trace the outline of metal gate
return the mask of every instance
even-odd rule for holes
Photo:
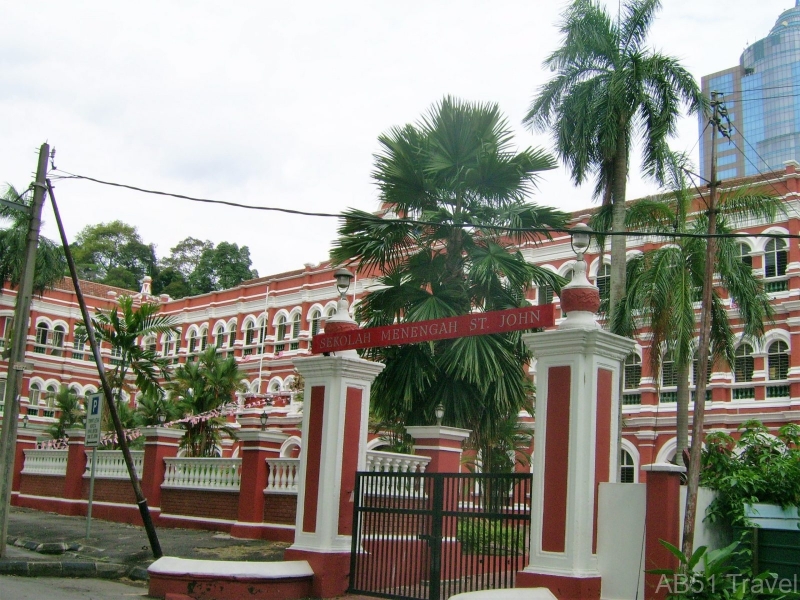
[[[381,597],[420,600],[444,600],[459,592],[513,587],[516,573],[527,565],[529,541],[531,474],[416,474],[361,472],[356,477],[353,537],[349,592]]]

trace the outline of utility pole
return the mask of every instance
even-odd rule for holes
[[[711,157],[709,189],[709,199],[707,204],[708,232],[701,303],[700,328],[698,347],[698,379],[695,383],[696,387],[692,428],[692,437],[687,477],[687,490],[682,549],[685,556],[692,556],[693,549],[702,446],[704,439],[704,424],[705,402],[709,361],[713,280],[717,246],[715,235],[717,228],[717,197],[718,193],[717,168],[717,135],[719,131],[725,138],[730,136],[729,129],[721,126],[720,116],[725,110],[720,108],[724,101],[717,97],[723,95],[718,92],[711,92]]]
[[[40,147],[32,204],[30,208],[31,217],[28,230],[23,271],[15,306],[13,338],[9,359],[5,393],[2,432],[0,442],[0,558],[5,556],[7,534],[17,435],[17,424],[19,413],[19,397],[23,376],[28,327],[33,289],[34,273],[41,221],[41,215],[46,190],[47,164],[50,152],[49,144],[45,143]]]

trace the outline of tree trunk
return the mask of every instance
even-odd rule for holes
[[[627,144],[624,132],[621,132],[617,145],[616,155],[614,159],[614,173],[612,183],[612,233],[617,234],[625,231],[625,223],[626,209],[625,202],[628,168]],[[609,301],[609,317],[611,324],[618,305],[625,295],[626,285],[626,239],[624,235],[611,235],[611,275]]]
[[[690,398],[689,381],[690,362],[677,367],[677,422],[676,426],[677,432],[677,443],[675,461],[679,466],[684,466],[683,452],[688,446],[688,410]]]

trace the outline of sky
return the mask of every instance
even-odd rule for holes
[[[57,169],[103,180],[191,196],[313,212],[338,213],[350,207],[370,211],[378,209],[378,193],[371,177],[378,136],[392,127],[413,123],[447,94],[466,100],[497,103],[515,132],[517,147],[553,148],[550,135],[527,130],[520,124],[538,88],[553,75],[541,63],[561,43],[557,23],[566,3],[559,0],[424,0],[314,1],[243,0],[228,2],[138,0],[135,4],[101,1],[0,0],[0,181],[24,189],[34,178],[39,146],[45,141],[55,148]],[[325,261],[336,234],[338,219],[300,216],[216,206],[139,193],[80,180],[58,180],[54,191],[70,241],[86,226],[118,219],[135,226],[144,241],[155,244],[158,257],[168,256],[171,247],[188,236],[249,246],[253,265],[262,277]],[[736,65],[745,46],[768,34],[781,12],[793,6],[793,0],[665,0],[649,37],[652,48],[677,57],[696,78]],[[571,211],[593,206],[591,183],[576,189],[562,165],[544,174],[531,201]],[[672,149],[689,152],[698,162],[698,124],[696,116],[683,117]],[[637,198],[658,190],[640,177],[638,151],[632,158],[628,197]],[[49,205],[44,213],[43,235],[59,238]],[[605,2],[615,16],[618,0]]]

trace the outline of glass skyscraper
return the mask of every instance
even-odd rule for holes
[[[702,91],[709,98],[712,91],[721,92],[733,131],[730,141],[720,136],[716,139],[718,158],[718,179],[722,180],[754,175],[784,168],[784,162],[790,160],[800,161],[800,0],[796,0],[796,5],[781,14],[769,35],[746,48],[737,66],[701,78]],[[708,180],[711,164],[711,129],[706,127],[707,120],[701,116],[700,127],[702,134],[700,146],[701,175]]]

